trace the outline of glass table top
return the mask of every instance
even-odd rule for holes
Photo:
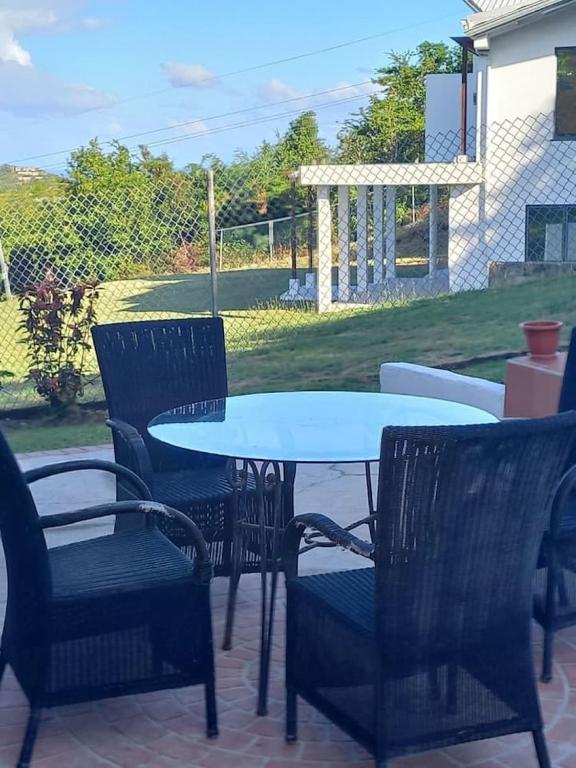
[[[156,417],[148,427],[150,435],[162,442],[182,448],[235,458],[300,463],[338,463],[378,461],[382,429],[386,426],[421,426],[462,425],[496,423],[498,419],[485,411],[462,404],[430,398],[375,393],[319,391],[258,394],[232,397],[184,406]]]

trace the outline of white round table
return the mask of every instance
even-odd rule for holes
[[[464,425],[497,422],[496,417],[477,408],[444,400],[401,395],[355,392],[304,391],[236,396],[184,406],[159,416],[151,422],[148,429],[152,437],[172,446],[234,458],[291,463],[357,463],[378,461],[382,429],[386,426],[421,426]]]
[[[444,400],[401,395],[352,392],[303,391],[236,396],[186,405],[160,415],[149,424],[148,431],[152,437],[171,446],[243,460],[246,469],[254,475],[259,493],[262,595],[260,674],[257,713],[266,714],[275,593],[277,583],[281,522],[293,516],[293,488],[297,463],[365,463],[370,520],[374,512],[370,463],[379,460],[382,431],[386,426],[435,426],[485,424],[499,421],[493,415],[473,407]],[[266,527],[263,491],[271,468],[279,488],[281,464],[284,478],[282,502],[275,505],[273,527]],[[268,561],[272,562],[270,596],[268,600]],[[266,543],[267,534],[272,539],[272,550],[269,556]]]

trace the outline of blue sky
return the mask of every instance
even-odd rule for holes
[[[370,76],[376,67],[385,63],[387,51],[411,49],[424,39],[439,40],[461,33],[460,20],[468,10],[461,0],[411,0],[401,3],[384,0],[365,0],[358,4],[341,4],[332,0],[292,0],[289,4],[220,0],[209,3],[187,0],[0,0],[0,162],[35,165],[59,172],[65,165],[66,153],[26,160],[30,157],[73,149],[95,136],[106,141],[148,131],[157,132],[124,140],[127,145],[173,141],[153,146],[155,152],[165,151],[180,165],[200,160],[203,154],[213,152],[228,160],[237,147],[249,150],[284,129],[292,116],[282,114],[316,107],[323,137],[332,142],[343,118],[367,101]],[[374,35],[379,37],[342,48],[233,75],[227,74]],[[240,122],[254,123],[229,130],[230,125]],[[239,114],[210,119],[217,115],[241,110]],[[323,90],[333,93],[308,97]],[[257,125],[254,121],[272,118]]]

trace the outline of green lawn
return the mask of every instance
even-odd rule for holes
[[[526,319],[555,318],[564,320],[567,326],[576,324],[576,275],[537,281],[519,285],[417,301],[399,306],[349,310],[320,316],[310,311],[272,307],[251,310],[249,302],[256,292],[261,302],[275,295],[287,285],[288,272],[280,270],[246,270],[222,275],[219,287],[227,338],[231,393],[300,389],[336,389],[377,390],[379,365],[386,360],[448,366],[478,357],[523,350],[523,338],[517,324]],[[207,275],[160,278],[105,285],[102,302],[106,309],[105,320],[181,316],[206,310]],[[25,425],[21,422],[9,429],[9,437],[17,451],[103,442],[107,435],[100,422],[53,426],[51,422],[33,423]],[[491,362],[472,364],[462,372],[502,381],[504,362]],[[14,312],[14,308],[0,304],[0,330]],[[92,400],[102,395],[96,385],[88,390]],[[4,346],[0,368],[7,367]],[[22,348],[11,340],[20,357]],[[567,327],[562,338],[567,341]]]

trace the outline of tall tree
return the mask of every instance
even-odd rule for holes
[[[347,121],[339,135],[339,158],[347,162],[414,162],[423,155],[423,137],[425,126],[425,99],[426,91],[425,80],[427,75],[454,73],[460,71],[460,48],[456,46],[451,47],[443,43],[426,42],[419,45],[415,51],[390,54],[390,64],[377,70],[373,82],[381,87],[382,93],[371,97],[369,105]]]
[[[291,122],[286,132],[279,142],[277,147],[281,160],[281,164],[285,171],[294,171],[301,165],[323,163],[329,158],[329,151],[325,143],[320,137],[316,114],[312,111],[305,111]]]

